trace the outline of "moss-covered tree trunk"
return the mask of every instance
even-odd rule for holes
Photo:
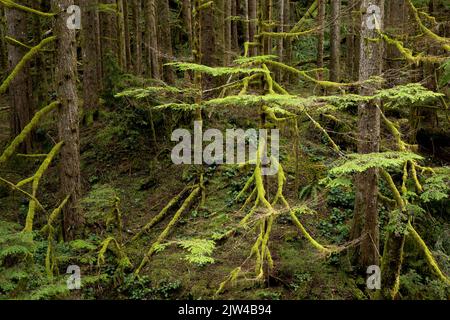
[[[16,76],[11,82],[9,87],[10,109],[10,133],[12,138],[18,135],[33,117],[33,112],[32,81],[29,61],[25,66],[20,70]],[[24,43],[28,43],[27,34],[28,34],[27,21],[27,14],[23,11],[11,8],[5,8],[7,27],[7,35],[12,38]],[[8,71],[11,72],[16,65],[22,60],[28,49],[20,45],[14,44],[8,44]],[[29,134],[25,139],[20,148],[22,152],[27,153],[32,151],[33,134]],[[20,4],[25,5],[30,5],[26,2],[21,0]]]
[[[374,168],[356,175],[355,182],[356,193],[355,198],[354,223],[352,233],[353,238],[358,238],[362,235],[362,240],[359,246],[358,261],[359,266],[364,269],[371,265],[379,265],[379,237],[378,214],[378,170]],[[361,39],[360,46],[360,50],[359,81],[363,81],[375,76],[380,76],[382,71],[382,54],[383,46],[380,41],[371,41],[370,39],[377,38],[377,29],[382,30],[383,26],[384,6],[384,0],[371,1],[367,0],[362,0],[360,9],[363,14],[360,35]],[[380,111],[377,107],[378,101],[372,101],[360,104],[358,108],[358,152],[363,154],[379,152],[380,138]],[[360,90],[360,95],[372,95],[377,86],[372,85],[363,85]],[[369,5],[375,5],[379,7],[380,11],[379,17],[368,11]]]
[[[58,132],[59,140],[65,142],[60,152],[59,171],[61,199],[70,195],[70,199],[62,210],[63,214],[63,229],[65,240],[74,240],[80,232],[84,221],[82,213],[79,206],[79,202],[81,195],[81,189],[79,131],[79,120],[78,99],[76,85],[77,78],[76,67],[77,58],[76,53],[76,37],[75,30],[68,29],[66,23],[69,16],[65,11],[69,6],[74,4],[74,0],[52,0],[53,10],[58,13],[55,25],[55,34],[57,38],[55,53],[56,57],[56,72],[55,76],[57,97],[60,101],[60,105],[58,111]]]

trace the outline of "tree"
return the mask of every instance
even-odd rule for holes
[[[330,81],[336,82],[340,81],[340,51],[341,34],[340,30],[341,26],[340,20],[341,10],[341,0],[331,0],[331,33],[330,38],[331,54],[330,77]]]
[[[12,81],[9,87],[10,107],[10,133],[12,138],[17,136],[31,120],[34,112],[33,108],[32,87],[30,68],[30,64],[28,61]],[[24,11],[13,8],[6,8],[5,11],[7,26],[7,36],[22,43],[28,43],[27,34],[28,30],[27,25],[27,15]],[[15,66],[21,61],[28,49],[20,44],[14,43],[15,44],[8,43],[7,49],[8,51],[8,57],[9,73],[11,73]],[[20,149],[25,153],[31,152],[33,144],[33,134],[27,136]]]
[[[56,66],[55,75],[57,96],[60,102],[58,113],[58,132],[59,138],[64,144],[60,153],[59,175],[60,181],[60,191],[64,197],[71,196],[63,210],[63,233],[66,240],[74,240],[80,232],[83,225],[84,219],[78,203],[80,199],[81,195],[80,153],[79,138],[79,120],[78,99],[76,87],[77,74],[76,63],[76,37],[75,30],[68,29],[66,24],[69,14],[65,11],[69,6],[74,4],[74,0],[52,0],[52,6],[54,11],[58,13],[55,24],[55,34],[57,37],[55,52],[56,56]]]
[[[364,172],[357,174],[355,181],[356,192],[355,197],[354,223],[352,233],[354,239],[362,236],[358,260],[359,266],[363,268],[379,264],[379,237],[378,214],[378,171],[375,167]],[[359,81],[364,81],[374,76],[380,76],[382,71],[382,53],[383,47],[381,41],[369,41],[369,39],[377,38],[379,30],[383,29],[384,7],[384,0],[371,1],[363,0],[360,7],[363,21],[360,32],[361,37],[360,48]],[[358,153],[364,154],[379,152],[380,138],[380,116],[379,101],[373,100],[366,103],[361,103],[358,108]],[[377,88],[372,85],[363,85],[360,91],[360,95],[372,95]],[[369,12],[371,3],[379,8],[379,12]]]
[[[82,45],[83,61],[83,110],[84,122],[89,125],[93,120],[93,118],[98,109],[99,97],[99,90],[100,78],[98,64],[99,59],[98,54],[98,31],[99,26],[98,7],[98,0],[82,0],[80,3],[82,7],[82,23],[83,41]]]
[[[174,83],[175,76],[173,70],[170,66],[165,66],[163,65],[173,60],[172,35],[172,25],[170,12],[169,1],[167,0],[159,0],[158,5],[158,31],[160,43],[161,44],[159,47],[162,53],[163,75],[163,80],[170,84]]]
[[[139,76],[143,74],[142,57],[142,30],[141,26],[142,4],[142,0],[133,0],[132,11],[132,25],[134,36],[133,55],[133,59],[134,73]]]
[[[325,0],[318,0],[318,4],[317,25],[318,30],[317,45],[317,68],[323,68],[324,64],[324,36],[326,7],[326,3]],[[318,75],[318,79],[322,79],[323,77],[323,72],[319,70]]]
[[[149,0],[144,2],[144,6],[145,28],[145,39],[144,43],[146,55],[146,74],[151,77],[155,79],[161,79],[161,68],[159,58],[159,53],[158,38],[156,22],[156,0]]]

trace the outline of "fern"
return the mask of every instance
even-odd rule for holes
[[[416,154],[408,152],[394,152],[361,154],[351,154],[347,156],[349,158],[345,162],[339,161],[340,165],[336,166],[330,170],[330,174],[338,176],[348,174],[362,172],[372,168],[392,169],[401,167],[406,161],[417,160],[422,160],[423,158]]]
[[[184,258],[191,263],[201,266],[208,264],[212,264],[216,261],[210,256],[215,248],[215,242],[211,240],[199,239],[191,239],[187,240],[183,240],[177,241],[178,245],[189,252]]]
[[[450,185],[449,187],[450,181],[449,174],[450,169],[448,168],[442,173],[438,173],[426,179],[423,186],[424,192],[420,196],[421,200],[426,203],[430,202],[443,200],[448,198],[450,191]]]

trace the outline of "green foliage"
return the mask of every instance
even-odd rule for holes
[[[148,276],[140,276],[136,277],[132,275],[126,277],[124,283],[117,289],[120,293],[124,294],[127,299],[137,300],[150,299],[168,299],[181,287],[181,283],[179,280],[171,281],[164,279],[157,284],[153,284]]]
[[[106,222],[107,214],[112,210],[114,205],[114,201],[117,195],[118,191],[110,185],[106,184],[102,185],[98,184],[93,186],[91,190],[81,201],[81,205],[84,211],[86,216],[89,223],[97,223],[100,221]]]
[[[446,285],[441,281],[420,275],[414,270],[411,269],[406,272],[403,272],[400,279],[400,287],[399,291],[401,296],[408,299],[417,300],[448,300],[450,293],[450,286]]]
[[[335,166],[330,170],[330,174],[338,176],[341,175],[363,172],[372,168],[382,168],[388,170],[402,167],[406,161],[422,160],[423,158],[416,154],[408,152],[399,152],[389,151],[389,152],[361,154],[351,154],[347,155],[348,160],[338,160]]]
[[[203,266],[207,264],[211,264],[216,261],[210,256],[215,248],[215,243],[213,240],[201,239],[191,239],[172,241],[165,243],[157,244],[156,248],[156,252],[160,252],[164,250],[168,245],[175,244],[188,252],[185,256],[184,259],[191,263],[199,266]]]
[[[193,63],[181,62],[174,62],[172,63],[167,63],[166,65],[174,67],[182,71],[194,71],[199,72],[204,74],[208,74],[216,77],[219,76],[235,74],[251,74],[260,72],[264,74],[265,70],[260,68],[251,68],[229,67],[211,67],[203,65]]]
[[[439,85],[442,87],[449,85],[450,81],[450,59],[446,61],[441,65],[442,73],[439,80]]]
[[[444,172],[435,174],[425,180],[425,182],[423,185],[424,192],[420,195],[420,199],[424,202],[427,203],[431,202],[440,201],[448,198],[450,191],[450,181],[449,174],[450,169],[448,167]]]
[[[215,242],[211,240],[201,239],[191,239],[187,240],[183,240],[177,241],[178,245],[189,252],[186,256],[185,259],[191,263],[196,264],[201,266],[204,265],[214,263],[215,260],[210,256],[215,248]]]

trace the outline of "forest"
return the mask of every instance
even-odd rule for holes
[[[450,300],[450,0],[0,0],[0,300]]]

